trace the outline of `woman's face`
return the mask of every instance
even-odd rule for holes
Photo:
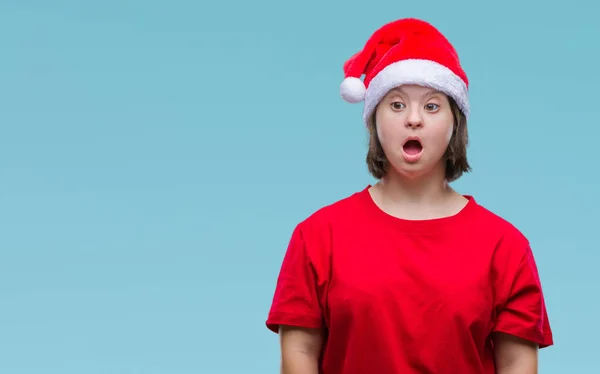
[[[378,105],[375,118],[379,140],[385,154],[394,170],[401,175],[412,178],[428,174],[440,167],[445,167],[443,158],[453,133],[454,119],[450,103],[446,95],[430,88],[414,85],[404,85],[390,91]]]

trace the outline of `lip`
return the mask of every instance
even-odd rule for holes
[[[422,142],[420,138],[421,137],[415,136],[410,136],[408,137],[407,137],[403,144],[403,145],[410,141],[417,141],[422,144]]]
[[[402,145],[402,155],[406,162],[413,163],[417,162],[421,157],[423,153],[423,148],[424,150],[423,144],[420,138],[416,136],[411,136],[407,138],[406,138],[405,142]],[[420,152],[416,154],[412,155],[413,154],[407,154],[404,150],[404,145],[410,141],[418,141],[421,145],[422,148]]]

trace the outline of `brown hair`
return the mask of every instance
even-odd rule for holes
[[[457,180],[463,173],[471,171],[467,156],[468,135],[467,120],[465,116],[451,97],[448,97],[454,118],[454,127],[452,136],[450,140],[444,156],[446,162],[445,173],[446,179],[450,182]],[[369,146],[366,158],[368,169],[372,176],[378,179],[383,178],[387,173],[390,164],[385,154],[378,138],[376,129],[375,110],[368,121],[369,141]]]

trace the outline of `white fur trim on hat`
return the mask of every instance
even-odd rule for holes
[[[366,124],[373,111],[380,101],[390,90],[405,84],[414,84],[434,88],[453,98],[465,116],[468,117],[470,112],[467,86],[461,78],[445,66],[429,60],[408,59],[393,63],[386,67],[371,80],[365,94],[365,104],[363,114],[363,118]]]

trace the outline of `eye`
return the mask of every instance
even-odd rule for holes
[[[431,112],[437,111],[439,109],[439,105],[438,104],[430,103],[425,106],[426,110],[430,111]]]
[[[400,102],[393,102],[391,105],[392,109],[395,110],[400,110],[404,108],[404,104]]]

